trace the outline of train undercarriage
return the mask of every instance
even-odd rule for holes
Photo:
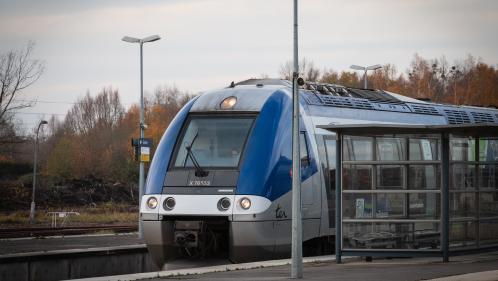
[[[265,233],[263,223],[269,222],[231,222],[225,217],[215,217],[211,218],[201,217],[170,217],[160,221],[143,221],[145,230],[145,239],[154,262],[160,267],[169,261],[185,258],[190,259],[227,259],[234,263],[248,262],[264,260],[286,258],[290,257],[290,240],[282,245],[277,245],[269,239],[273,233]],[[313,256],[333,253],[334,245],[334,236],[311,239],[303,243],[303,252],[305,256]],[[261,235],[251,235],[257,232]]]

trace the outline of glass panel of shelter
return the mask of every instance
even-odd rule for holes
[[[498,245],[498,139],[476,139],[465,137],[453,136],[450,140],[450,192],[449,196],[450,210],[450,246],[452,250]]]
[[[441,140],[439,135],[391,135],[387,136],[343,136],[342,199],[342,244],[343,250],[368,249],[374,250],[385,249],[440,249],[441,239],[441,195]],[[450,223],[449,242],[452,250],[492,246],[498,246],[498,139],[475,139],[467,137],[450,136],[449,197],[449,215]]]
[[[479,164],[477,169],[477,173],[479,185],[479,195],[478,199],[479,205],[479,213],[478,240],[479,246],[485,247],[486,246],[498,245],[498,139],[479,139],[478,144],[478,158]]]
[[[343,193],[342,197],[343,215],[343,249],[392,249],[437,248],[440,244],[440,211],[441,207],[440,182],[440,141],[438,136],[391,136],[362,137],[348,136],[343,136],[343,169],[342,173]]]
[[[449,234],[450,248],[453,249],[471,247],[477,246],[478,236],[478,191],[476,171],[478,166],[476,161],[477,149],[475,139],[464,137],[453,136],[450,140],[450,150],[449,201],[450,232]]]

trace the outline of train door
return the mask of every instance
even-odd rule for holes
[[[301,183],[302,220],[303,238],[303,242],[317,236],[319,232],[321,205],[319,201],[321,197],[318,193],[320,189],[320,185],[315,181],[319,180],[318,173],[316,173],[316,168],[313,163],[316,162],[313,158],[311,151],[310,139],[304,131],[299,133],[300,140]],[[290,214],[287,214],[279,212],[275,214],[280,218],[274,222],[274,228],[276,235],[276,245],[274,258],[282,258],[287,257],[291,246],[291,223]]]
[[[303,208],[303,218],[306,218],[307,214],[307,210],[309,209],[309,205],[313,205],[314,201],[313,182],[312,169],[311,164],[310,153],[309,155],[308,145],[306,137],[305,132],[300,132],[300,150],[301,172],[301,178],[304,179],[301,183],[301,193]]]
[[[326,170],[328,181],[326,188],[328,212],[329,222],[329,228],[335,228],[335,203],[336,181],[336,136],[324,136],[324,143],[326,155]]]
[[[316,153],[313,152],[314,148],[311,141],[313,138],[304,132],[301,132],[300,137],[300,146],[301,176],[302,180],[301,184],[303,219],[309,219],[313,218],[318,220],[320,218],[322,205],[321,200],[321,181],[320,174],[318,171],[318,159],[316,159]]]

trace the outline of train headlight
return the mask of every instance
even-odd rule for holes
[[[233,96],[231,96],[226,98],[221,102],[220,107],[222,109],[230,109],[236,104],[237,100],[237,98]]]
[[[218,201],[218,208],[220,211],[224,211],[228,210],[231,204],[230,199],[226,197],[224,197]]]
[[[239,203],[242,209],[246,210],[250,208],[251,206],[251,202],[249,198],[245,197],[243,198],[239,201]]]
[[[151,197],[147,200],[147,204],[148,208],[153,209],[155,209],[157,207],[158,203],[157,199],[155,197]]]
[[[171,210],[175,207],[176,203],[175,199],[172,197],[167,197],[164,201],[163,203],[163,207],[166,211],[170,211]]]

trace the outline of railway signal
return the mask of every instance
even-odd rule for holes
[[[131,144],[133,148],[134,146],[134,155],[135,161],[146,162],[150,162],[150,149],[152,146],[153,142],[151,138],[141,138],[137,139],[131,138]]]

